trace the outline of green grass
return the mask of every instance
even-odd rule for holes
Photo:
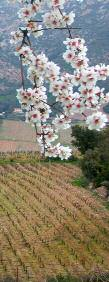
[[[82,175],[83,176],[79,176],[81,177],[75,179],[71,182],[73,186],[74,185],[80,187],[87,188],[87,187],[89,183],[87,179]]]
[[[14,153],[4,153],[0,154],[0,163],[1,165],[6,164],[11,164],[11,165],[15,163],[24,163],[31,162],[36,163],[34,162],[39,162],[40,156],[38,152],[33,152],[35,153],[31,152],[26,153],[24,152],[16,152]]]
[[[90,281],[95,282],[102,282],[100,281],[104,282],[108,282],[109,280],[108,281],[109,277],[109,274],[99,275],[98,273],[98,275],[91,277],[87,278],[89,277],[81,278],[83,277],[79,278],[78,278],[70,276],[62,277],[64,276],[58,276],[55,278],[48,278],[47,282],[92,282]]]
[[[25,163],[29,162],[34,164],[34,163],[38,162],[45,163],[43,162],[48,163],[70,163],[70,164],[79,166],[79,161],[76,157],[75,159],[74,157],[68,160],[62,160],[58,158],[41,158],[40,154],[37,152],[31,152],[27,153],[23,152],[17,152],[13,153],[6,153],[0,154],[0,163],[1,165],[6,164],[11,164],[11,165],[19,162],[20,163]]]
[[[62,163],[67,163],[79,165],[80,164],[80,160],[79,159],[75,157],[71,157],[67,160],[62,160],[58,157],[56,158],[45,158],[44,162],[45,160],[45,162],[49,162],[53,163],[51,162]]]
[[[73,277],[64,277],[60,276],[56,278],[50,278],[46,281],[49,282],[80,282],[81,280],[77,278]]]

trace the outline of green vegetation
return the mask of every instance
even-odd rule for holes
[[[73,180],[72,183],[74,185],[80,187],[86,188],[87,187],[89,183],[87,178],[82,175],[81,177],[80,175],[80,177]]]
[[[49,278],[48,277],[47,282],[80,282],[80,279],[74,277],[68,276],[60,276],[62,275],[58,276],[55,278]]]
[[[55,278],[48,278],[47,282],[102,282],[100,281],[104,282],[108,282],[109,276],[108,274],[103,274],[105,275],[99,275],[91,277],[86,277],[84,278],[80,277],[82,278],[78,278],[71,276],[58,276]]]
[[[37,152],[11,152],[13,153],[9,152],[11,153],[0,153],[0,164],[3,165],[8,164],[23,163],[31,163],[35,164],[33,163],[39,162],[40,158],[40,154]]]
[[[84,156],[84,157],[81,163],[82,170],[84,174],[89,180],[94,182],[95,184],[95,186],[99,186],[102,182],[106,180],[109,181],[109,144],[106,145],[108,145],[107,147],[105,146],[101,148],[100,147],[93,150],[88,150]]]
[[[69,276],[63,276],[59,275],[54,278],[55,277],[49,278],[45,281],[48,282],[108,282],[109,280],[109,274],[105,273],[107,274],[102,275],[104,274],[97,276],[99,275],[91,277],[86,277],[82,278],[84,277],[78,278],[73,276],[67,275]],[[18,278],[14,279],[10,276],[11,277],[7,277],[3,279],[0,279],[0,282],[15,282],[17,281],[16,279]]]
[[[63,163],[69,163],[77,165],[79,165],[80,162],[78,158],[77,160],[77,157],[72,156],[67,160],[62,160],[58,157],[54,158],[49,158],[48,156],[45,160],[45,162],[50,162]]]
[[[72,140],[72,144],[78,147],[82,155],[80,163],[84,176],[84,177],[75,180],[75,185],[85,187],[85,183],[87,183],[87,180],[93,182],[95,186],[96,187],[102,184],[102,182],[107,181],[108,183],[109,179],[109,127],[107,127],[103,130],[99,132],[94,130],[90,130],[85,127],[81,127],[77,125],[76,126],[72,128],[72,135],[75,139]],[[104,182],[104,187],[105,185],[109,190],[109,183],[107,186]]]
[[[70,164],[79,166],[80,162],[76,157],[72,157],[68,160],[62,160],[59,158],[47,158],[43,159],[40,154],[40,153],[36,151],[37,152],[31,152],[33,151],[27,152],[24,151],[20,152],[14,152],[0,153],[0,163],[1,165],[5,164],[9,164],[24,163],[36,163],[40,161],[42,163],[49,163],[49,164],[53,163],[66,164]]]
[[[83,126],[82,126],[77,125],[72,127],[72,135],[73,139],[72,141],[72,145],[77,147],[81,153],[81,154],[85,154],[88,149],[92,149],[92,150],[96,147],[97,147],[100,142],[102,139],[102,133],[95,130],[90,130],[87,128]]]
[[[91,181],[95,183],[95,186],[99,186],[104,181],[109,181],[109,128],[106,128],[101,134],[102,137],[95,148],[92,150],[87,150],[82,159],[81,164],[82,170],[85,176]],[[108,186],[107,188],[109,188]]]

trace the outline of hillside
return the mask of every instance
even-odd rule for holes
[[[32,127],[28,124],[22,121],[6,120],[1,120],[0,123],[0,152],[5,152],[26,151],[39,151],[38,143],[36,141],[35,131],[33,127]],[[63,142],[62,143],[67,145],[71,145],[71,129],[67,129],[66,131],[64,130],[59,132],[59,142]]]
[[[76,14],[76,18],[75,20],[74,27],[79,27],[82,29],[79,31],[73,31],[74,36],[80,36],[84,37],[88,46],[89,50],[88,55],[90,59],[90,64],[96,64],[101,62],[105,63],[109,63],[109,32],[108,28],[109,10],[109,0],[101,1],[103,0],[85,0],[80,4],[74,0],[69,0],[66,8],[69,10],[73,9]],[[14,108],[19,106],[16,97],[16,88],[19,88],[21,85],[20,79],[19,62],[18,58],[15,57],[13,51],[14,51],[9,41],[10,39],[10,32],[14,30],[19,26],[19,22],[17,16],[18,7],[7,3],[7,1],[1,0],[0,3],[0,23],[1,21],[0,30],[1,37],[0,50],[0,112],[4,111],[8,114],[13,111]],[[68,66],[62,59],[62,53],[64,49],[63,41],[67,35],[66,31],[60,32],[61,31],[53,32],[49,31],[41,38],[37,40],[37,43],[33,43],[38,52],[43,51],[48,55],[50,59],[61,65],[62,69],[71,71]],[[109,91],[108,82],[104,85],[106,85],[106,90]],[[61,42],[59,41],[61,36]]]
[[[0,152],[5,152],[24,151],[38,151],[39,149],[37,143],[36,144],[35,130],[30,126],[24,122],[22,121],[3,120],[1,120],[0,125]]]
[[[72,180],[80,175],[80,169],[73,165],[66,163],[43,163],[39,161],[35,164],[25,163],[21,163],[0,165],[0,227],[0,278],[2,279],[6,277],[19,278],[15,281],[25,282],[29,281],[34,282],[45,282],[45,278],[49,275],[54,276],[59,273],[63,274],[70,273],[79,277],[100,271],[104,272],[109,271],[109,213],[104,207],[102,203],[98,200],[87,190],[76,187],[71,184]]]

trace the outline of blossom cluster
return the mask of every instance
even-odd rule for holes
[[[17,97],[22,108],[26,113],[26,122],[28,122],[35,127],[37,140],[41,148],[41,151],[44,156],[55,157],[59,157],[62,159],[66,159],[70,157],[71,153],[71,148],[63,146],[60,143],[56,144],[56,140],[58,140],[58,132],[60,128],[65,129],[70,128],[74,114],[82,115],[89,129],[94,129],[99,130],[104,127],[107,121],[107,116],[101,112],[100,107],[103,104],[109,101],[109,94],[105,94],[104,88],[101,89],[97,84],[98,81],[105,80],[109,75],[109,67],[102,64],[94,66],[89,66],[89,60],[87,57],[87,48],[85,44],[85,40],[79,37],[73,38],[72,37],[70,26],[74,21],[75,15],[73,11],[66,13],[63,11],[64,5],[68,0],[34,0],[30,1],[22,0],[16,0],[16,2],[23,4],[23,6],[18,13],[19,18],[24,21],[26,27],[21,27],[16,31],[11,33],[12,36],[11,43],[17,45],[15,54],[21,59],[21,67],[27,66],[27,78],[33,86],[27,89],[24,84],[24,78],[22,73],[22,88],[17,90]],[[66,49],[63,55],[65,62],[71,65],[73,72],[72,74],[66,72],[62,73],[58,65],[48,59],[46,55],[43,53],[38,54],[33,51],[30,39],[32,35],[36,37],[43,35],[43,31],[49,29],[66,29],[68,33],[68,37],[64,42]],[[49,105],[47,91],[49,90],[50,95],[54,96],[55,102]],[[58,112],[53,119],[53,109]],[[41,14],[41,20],[37,20],[37,15]],[[46,4],[49,10],[45,10]]]
[[[66,27],[66,23],[67,25],[71,25],[74,21],[75,15],[73,11],[68,14],[65,13],[61,14],[59,9],[57,9],[59,8],[55,9],[51,12],[46,13],[43,17],[43,21],[46,27],[53,28],[51,29],[58,28]]]
[[[71,65],[74,69],[79,68],[77,69],[86,68],[88,67],[88,58],[86,57],[87,51],[87,47],[85,45],[85,40],[80,38],[74,38],[76,39],[68,38],[67,39],[64,43],[66,45],[67,49],[65,53],[64,52],[63,57],[66,62],[71,64]]]

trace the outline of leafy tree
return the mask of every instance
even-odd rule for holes
[[[90,130],[86,127],[77,125],[72,127],[72,135],[73,139],[72,141],[72,145],[77,147],[80,151],[82,154],[86,154],[85,153],[88,149],[92,149],[92,150],[96,147],[97,147],[100,142],[101,141],[103,137],[101,132],[94,130]]]
[[[100,185],[103,181],[109,181],[109,128],[107,128],[103,131],[102,136],[102,142],[98,142],[98,147],[94,148],[94,150],[87,150],[81,162],[82,169],[85,176],[90,180],[94,182],[96,186]]]

